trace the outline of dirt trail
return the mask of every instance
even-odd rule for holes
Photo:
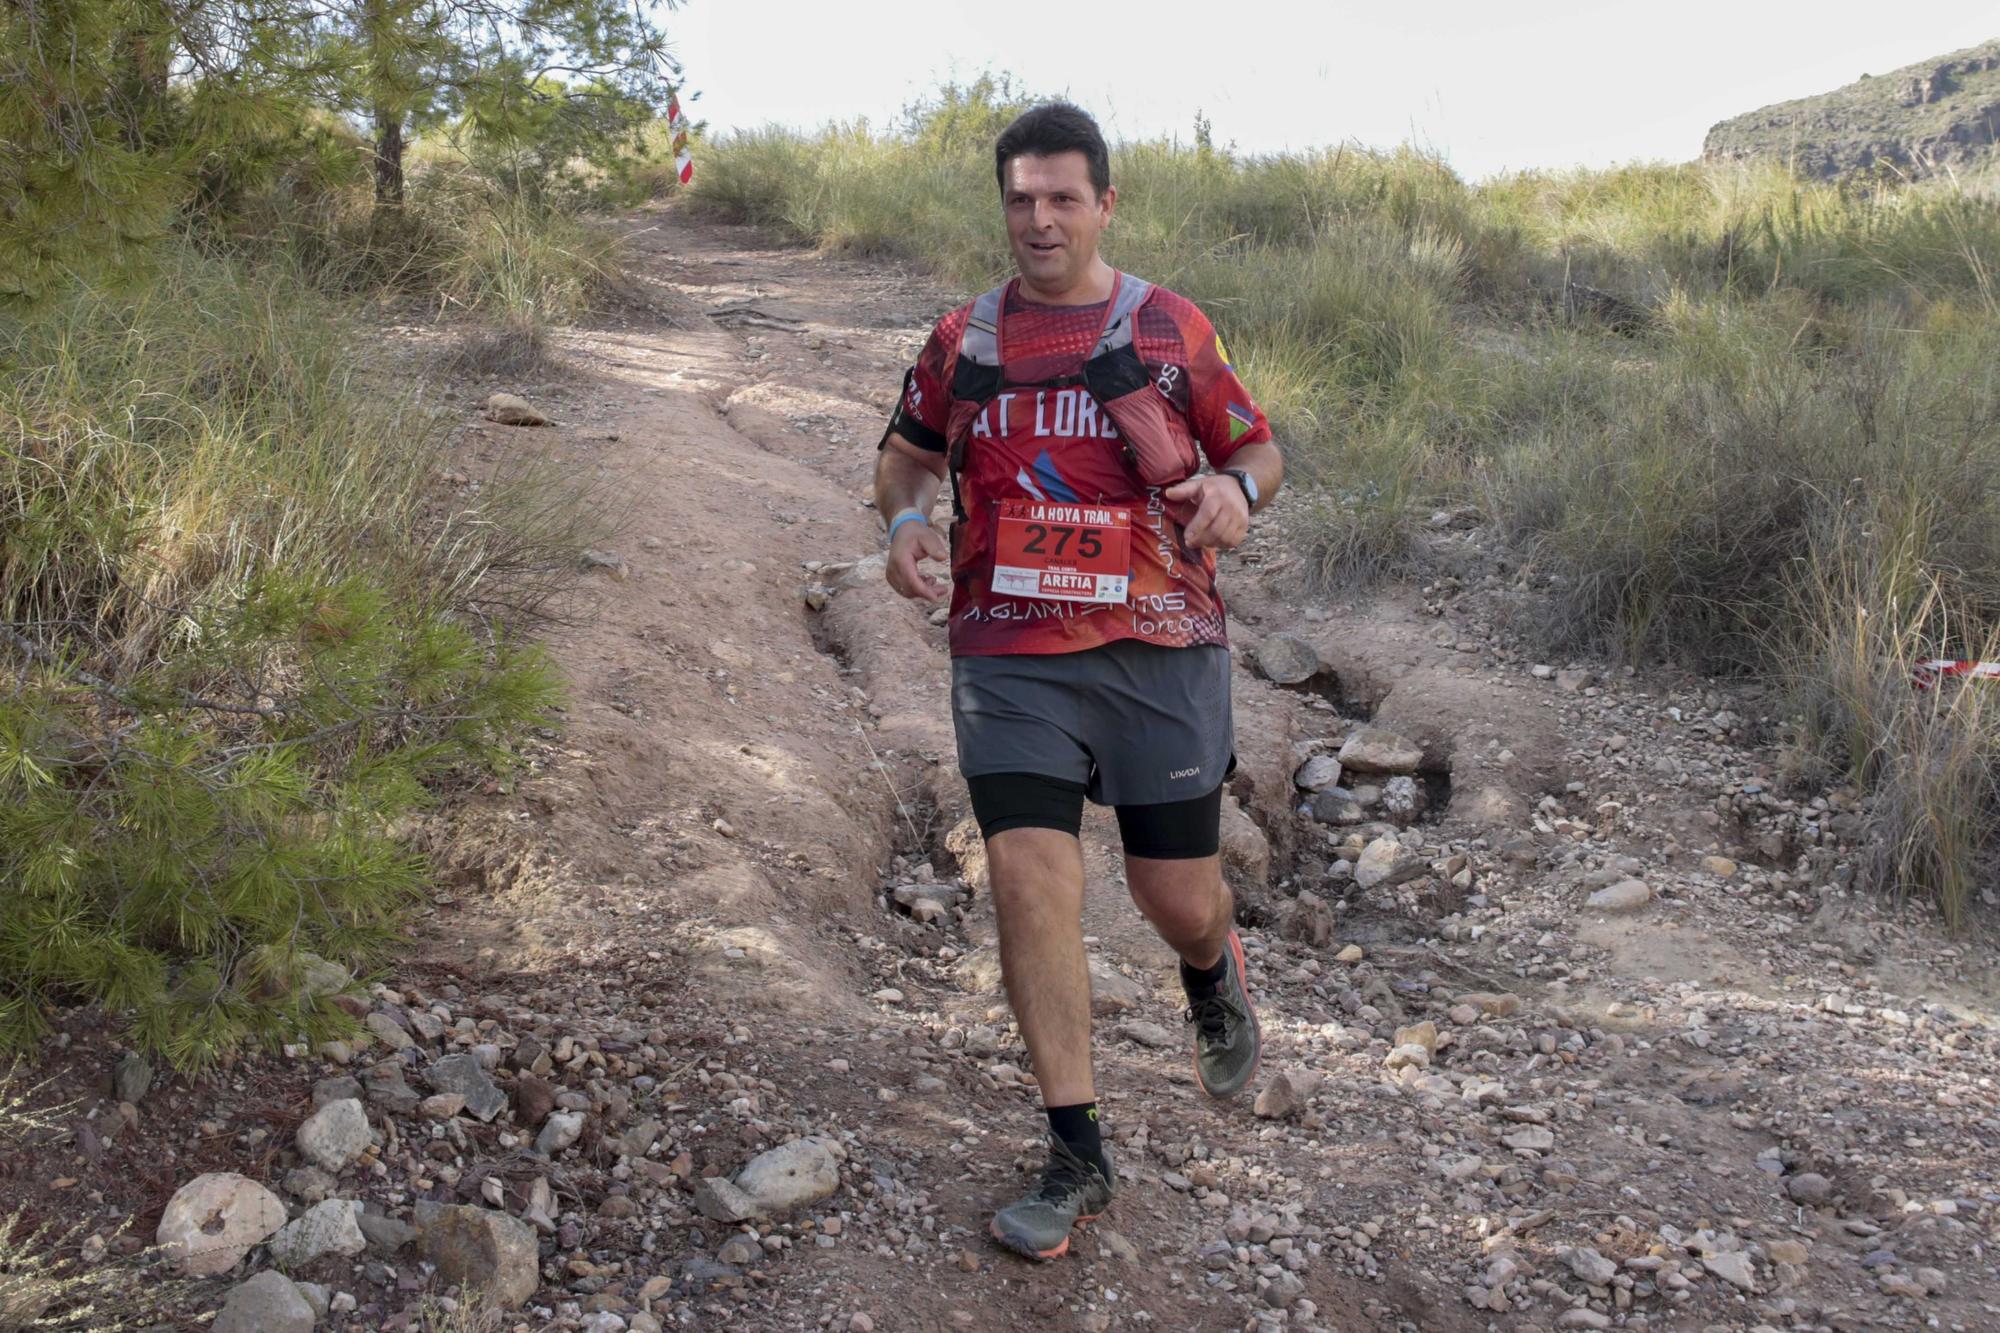
[[[595,1167],[615,1161],[622,1126],[651,1108],[695,1175],[731,1173],[759,1148],[810,1132],[844,1147],[841,1192],[765,1232],[748,1263],[659,1171],[633,1177],[658,1226],[639,1244],[590,1220],[592,1176],[579,1175],[581,1281],[547,1310],[562,1323],[643,1303],[668,1326],[731,1328],[1392,1328],[1992,1326],[1995,1095],[1964,1059],[1993,1050],[1991,985],[1925,928],[1900,928],[1892,945],[1872,907],[1841,894],[1826,810],[1770,798],[1753,735],[1707,681],[1556,681],[1506,646],[1507,582],[1480,574],[1479,544],[1440,514],[1435,555],[1465,575],[1344,605],[1306,598],[1278,521],[1225,567],[1237,629],[1241,771],[1232,783],[1228,859],[1251,932],[1273,1071],[1295,1073],[1304,1109],[1280,1120],[1200,1099],[1187,1072],[1170,958],[1123,898],[1110,820],[1086,826],[1103,1103],[1125,1180],[1115,1209],[1064,1263],[1029,1269],[984,1242],[984,1214],[1038,1159],[1039,1116],[1000,994],[976,846],[952,764],[943,629],[880,585],[878,521],[864,501],[880,422],[904,365],[951,296],[883,266],[823,259],[667,211],[633,222],[634,262],[671,320],[633,313],[568,341],[575,377],[546,389],[561,455],[593,470],[620,506],[625,573],[599,579],[590,617],[555,646],[574,684],[574,709],[540,773],[457,821],[471,891],[437,917],[427,952],[541,1032],[589,1033],[677,1072],[618,1097],[593,1080]],[[1356,891],[1359,837],[1294,813],[1293,768],[1370,717],[1420,743],[1443,817],[1401,837],[1432,876]],[[1281,630],[1301,633],[1333,669],[1302,690],[1280,690],[1251,671],[1246,648]],[[1866,965],[1893,951],[1958,971],[1960,983],[1905,997]],[[1639,917],[1581,910],[1592,889],[1643,876],[1653,900]],[[880,895],[910,883],[954,909],[926,927]],[[522,445],[522,432],[485,426],[467,444],[485,458]]]
[[[245,1066],[227,1093],[155,1092],[144,1113],[197,1146],[143,1173],[142,1227],[190,1166],[247,1170],[307,1199],[288,1145],[315,1095],[365,1095],[378,1146],[342,1193],[414,1221],[419,1201],[483,1203],[540,1219],[542,1288],[507,1327],[731,1330],[1821,1328],[2000,1327],[2000,1100],[1991,951],[1851,893],[1855,797],[1777,789],[1760,699],[1697,678],[1627,676],[1523,658],[1508,628],[1534,595],[1469,514],[1438,514],[1424,536],[1431,581],[1330,599],[1308,592],[1285,501],[1222,573],[1233,621],[1240,770],[1231,781],[1224,845],[1267,1039],[1268,1100],[1211,1104],[1193,1086],[1170,956],[1139,920],[1119,884],[1115,825],[1099,811],[1084,828],[1101,1095],[1122,1185],[1113,1209],[1057,1264],[1028,1267],[989,1245],[984,1221],[1040,1164],[1041,1123],[1029,1068],[1001,995],[980,854],[953,764],[943,628],[881,584],[879,522],[864,500],[882,420],[906,363],[953,295],[882,265],[824,259],[661,208],[627,222],[647,302],[563,337],[564,374],[457,389],[522,391],[558,422],[542,432],[466,420],[459,445],[468,474],[538,449],[596,481],[617,529],[583,614],[551,644],[572,685],[568,716],[527,770],[426,831],[452,871],[407,966],[374,993],[376,1045],[324,1047],[293,1065]],[[798,1210],[744,1227],[718,1220],[713,1177],[801,1137],[838,1162],[838,1183]],[[428,1271],[395,1249],[301,1269],[355,1303],[324,1327],[410,1328]],[[413,1093],[441,1052],[471,1050],[492,1067],[510,1106],[493,1121],[418,1119]],[[1293,784],[1302,760],[1330,757],[1372,721],[1423,752],[1405,788],[1353,771],[1316,797]],[[1284,634],[1305,642],[1327,667],[1297,689],[1272,685],[1252,663]],[[47,1167],[114,1193],[126,1143]],[[533,1149],[552,1105],[583,1114],[575,1144]],[[1392,822],[1397,800],[1433,807]]]

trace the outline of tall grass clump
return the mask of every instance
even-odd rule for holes
[[[79,292],[0,327],[0,666],[8,678],[0,719],[0,1045],[32,1040],[51,1006],[90,1000],[129,1015],[134,1041],[185,1067],[205,1064],[242,1039],[305,1040],[345,1029],[330,995],[383,954],[424,870],[386,831],[456,769],[496,764],[556,698],[552,669],[516,637],[516,614],[535,610],[534,572],[573,566],[577,535],[545,522],[522,529],[500,501],[464,511],[437,505],[441,429],[404,399],[364,385],[352,348],[362,341],[341,312],[290,274],[177,247],[138,295]]]
[[[1218,151],[1202,126],[1192,144],[1158,140],[1114,147],[1117,203],[1106,258],[1193,297],[1211,314],[1272,421],[1303,495],[1291,531],[1308,567],[1342,580],[1421,559],[1416,520],[1440,504],[1474,504],[1488,515],[1525,579],[1543,592],[1542,646],[1773,676],[1800,702],[1802,759],[1874,788],[1882,880],[1935,899],[1956,919],[1994,841],[1990,685],[1912,693],[1913,654],[1989,652],[2000,616],[2000,203],[1989,188],[1897,181],[1805,182],[1774,166],[1714,163],[1517,174],[1470,186],[1428,155],[1346,148],[1262,157]],[[693,203],[825,247],[921,262],[968,294],[1010,271],[990,158],[992,135],[1017,103],[959,87],[917,106],[892,130],[765,131],[711,142]],[[1873,578],[1891,550],[1932,592],[1889,599]],[[982,134],[934,132],[929,115],[962,129],[972,102]]]

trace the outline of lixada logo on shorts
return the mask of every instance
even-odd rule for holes
[[[1198,765],[1193,767],[1171,771],[1169,777],[1171,781],[1198,776],[1202,768]]]

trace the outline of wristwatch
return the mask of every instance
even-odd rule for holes
[[[1254,478],[1246,469],[1238,468],[1221,469],[1221,474],[1234,477],[1243,491],[1250,509],[1254,510],[1259,502],[1259,492]]]

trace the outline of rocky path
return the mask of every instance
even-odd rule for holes
[[[238,1281],[281,1248],[290,1274],[320,1284],[318,1326],[642,1329],[1980,1329],[2000,1326],[2000,1099],[1991,947],[1945,940],[1917,913],[1851,895],[1857,798],[1778,787],[1758,700],[1695,678],[1628,676],[1520,656],[1507,628],[1534,591],[1492,557],[1476,514],[1438,514],[1427,533],[1431,582],[1332,600],[1307,593],[1286,512],[1230,562],[1241,758],[1224,831],[1268,1044],[1259,1095],[1218,1106],[1194,1089],[1170,959],[1124,898],[1110,820],[1085,825],[1101,1095],[1123,1186],[1113,1210],[1059,1264],[1026,1266],[985,1241],[985,1213],[1024,1183],[1041,1157],[1033,1077],[1001,996],[980,854],[952,763],[942,628],[882,587],[866,489],[883,412],[945,294],[885,267],[821,259],[663,209],[629,223],[648,304],[567,337],[568,372],[541,384],[461,386],[465,485],[535,448],[592,477],[619,533],[598,556],[587,609],[553,645],[574,686],[569,716],[526,772],[428,830],[454,874],[406,969],[373,991],[368,1043],[332,1045],[256,1071],[272,1112],[210,1108],[203,1141],[257,1144],[236,1166],[278,1196],[245,1199],[246,1235],[319,1207],[319,1224],[244,1241]],[[540,432],[478,420],[475,404],[499,388],[522,393],[558,424]],[[190,1148],[165,1159],[174,1186],[227,1157]],[[145,1114],[186,1119],[201,1090],[154,1092]],[[134,1208],[150,1228],[167,1189],[160,1179]]]

